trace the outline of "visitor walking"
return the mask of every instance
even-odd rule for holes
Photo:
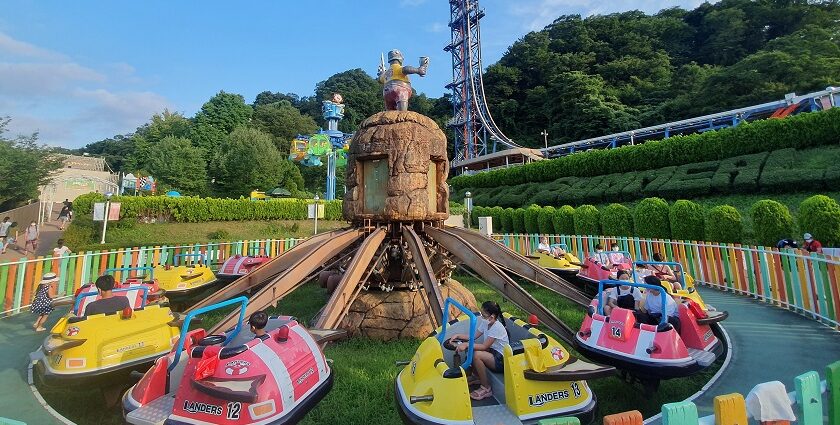
[[[39,285],[31,307],[31,312],[37,314],[38,317],[33,325],[33,329],[37,332],[42,332],[46,330],[43,326],[48,316],[53,310],[52,300],[49,294],[51,285],[56,282],[58,282],[58,276],[54,273],[45,273]]]
[[[6,216],[0,224],[0,254],[6,254],[6,249],[8,245],[9,233],[10,229],[12,226],[12,222],[10,221],[10,217]]]
[[[59,226],[59,230],[64,230],[65,225],[69,221],[70,217],[70,212],[71,212],[70,208],[66,205],[64,205],[60,211],[58,216],[58,220],[60,224]]]
[[[810,233],[804,233],[804,239],[805,241],[802,248],[809,252],[816,253],[823,253],[822,244],[818,240],[814,239]]]
[[[33,256],[37,254],[37,249],[40,237],[40,232],[36,222],[34,220],[24,232],[25,239],[24,250],[24,255],[28,255],[30,251],[30,247]]]

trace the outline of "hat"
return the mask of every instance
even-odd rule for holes
[[[804,239],[806,240],[810,240],[813,239],[812,235],[809,233],[805,233],[804,235]]]
[[[58,277],[55,273],[49,272],[50,273],[45,273],[42,277],[42,283],[49,283],[58,281]]]

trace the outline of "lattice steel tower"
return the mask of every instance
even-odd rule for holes
[[[449,25],[451,29],[451,43],[443,49],[452,54],[453,70],[453,81],[445,87],[451,88],[453,93],[452,100],[454,108],[453,118],[448,124],[455,133],[453,166],[461,161],[492,153],[507,147],[520,147],[503,134],[493,120],[486,102],[483,84],[479,20],[485,15],[483,10],[479,8],[478,0],[450,0],[451,19]]]

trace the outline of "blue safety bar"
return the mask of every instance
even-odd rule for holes
[[[666,262],[644,261],[636,261],[633,266],[640,265],[664,265],[671,266],[675,272],[679,272],[678,278],[682,288],[687,290],[685,283],[685,275],[683,267],[680,263],[676,262]],[[636,277],[635,266],[633,269],[633,280],[636,281]]]
[[[468,348],[466,356],[466,361],[460,366],[467,370],[471,364],[473,357],[475,339],[476,321],[476,315],[464,306],[449,296],[445,301],[443,310],[446,315],[448,313],[450,306],[454,306],[467,315],[470,319],[470,328],[469,333]],[[444,316],[444,320],[441,331],[438,335],[438,340],[441,345],[444,343],[446,336],[446,330],[448,323],[446,320],[446,316]]]
[[[241,296],[223,302],[200,308],[187,314],[185,318],[180,332],[180,336],[173,362],[168,368],[169,373],[176,367],[179,362],[181,353],[183,351],[190,321],[196,316],[210,311],[226,307],[235,304],[240,304],[240,312],[236,327],[232,331],[228,333],[225,340],[222,344],[222,347],[226,345],[240,332],[242,325],[248,301],[248,297]]]
[[[138,290],[143,292],[141,307],[145,307],[146,305],[149,288],[145,286],[132,286],[134,287],[127,288],[113,289],[111,294],[117,293],[128,292]],[[88,296],[94,295],[98,295],[100,292],[94,292],[84,292],[79,294],[76,298],[74,305],[73,310],[77,315],[79,314],[78,309],[80,305],[82,299]]]
[[[109,268],[105,270],[105,274],[110,274],[116,272],[121,272],[142,271],[149,271],[150,279],[154,279],[154,267],[122,267],[120,268]]]
[[[178,254],[173,256],[173,264],[175,263],[178,258],[185,257],[198,257],[201,261],[202,264],[206,264],[206,258],[204,254],[200,253],[190,253],[186,254]]]
[[[660,297],[662,304],[662,313],[660,321],[660,325],[667,323],[668,316],[667,313],[667,296],[665,290],[660,286],[641,284],[635,282],[607,279],[599,281],[598,294],[598,308],[597,312],[599,315],[603,315],[603,288],[605,284],[620,286],[627,286],[657,290],[660,292]]]
[[[567,244],[563,243],[557,243],[555,244],[551,244],[550,246],[551,248],[558,247],[558,246],[565,251],[568,252],[568,248]]]

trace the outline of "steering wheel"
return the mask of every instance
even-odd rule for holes
[[[452,341],[450,339],[446,339],[443,344],[443,347],[447,349],[448,350],[454,351],[458,345],[469,342],[466,340],[460,339],[456,339],[454,340],[455,344],[453,345]]]

